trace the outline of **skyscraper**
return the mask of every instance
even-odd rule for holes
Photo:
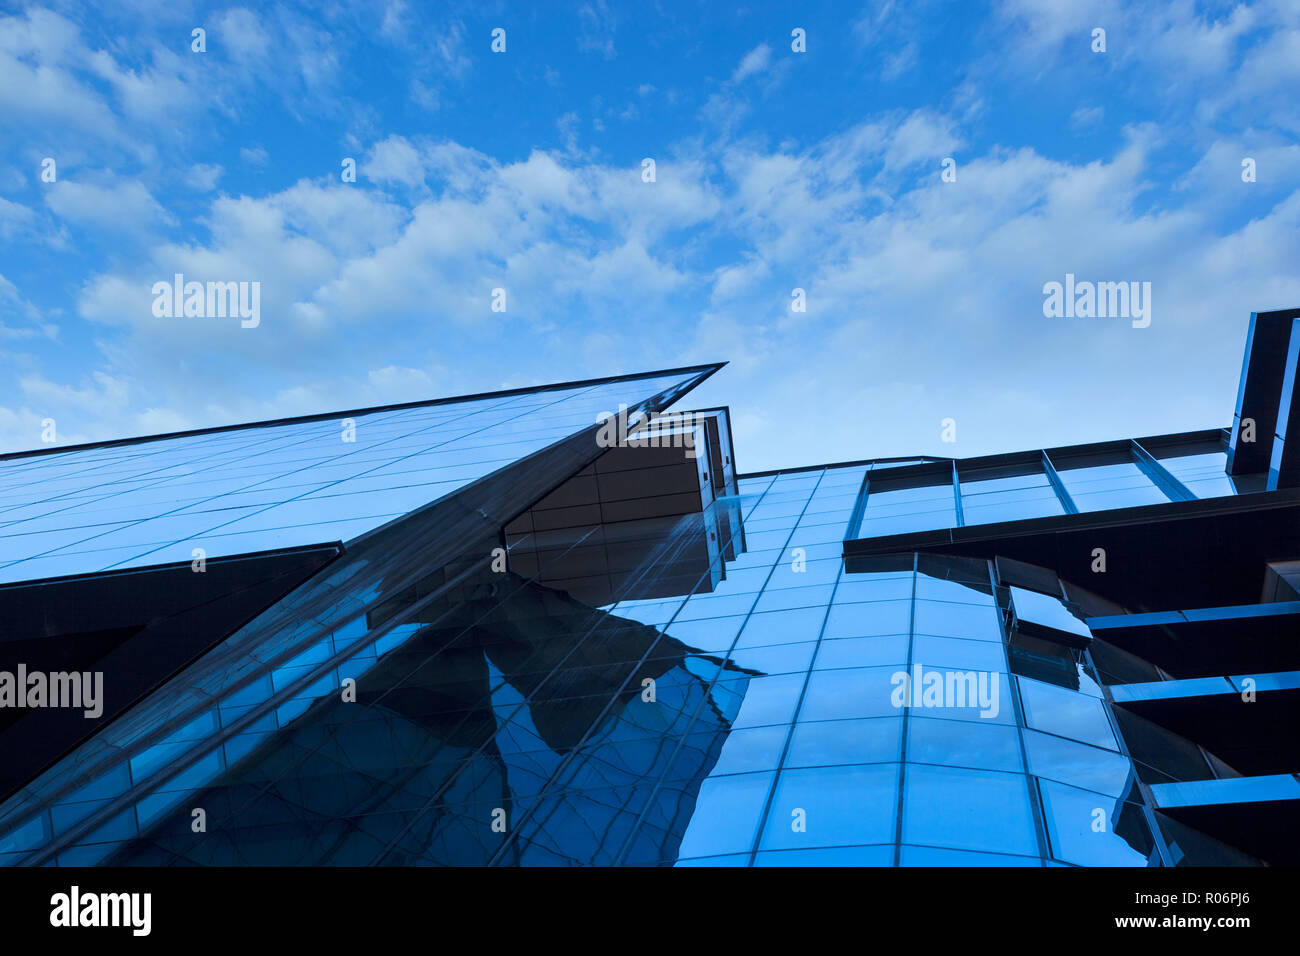
[[[728,408],[676,410],[717,365],[0,456],[0,861],[8,865],[1248,865],[1296,863],[1300,764],[1294,732],[1300,689],[1300,446],[1286,432],[1299,415],[1300,310],[1252,314],[1235,414],[1200,431],[966,458],[879,458],[753,474],[738,472]]]

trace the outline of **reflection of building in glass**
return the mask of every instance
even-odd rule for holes
[[[1173,865],[1296,862],[1296,704],[1300,697],[1300,470],[1286,431],[1296,409],[1300,311],[1254,315],[1233,428],[965,459],[888,459],[748,475],[736,473],[727,409],[707,409],[686,420],[653,420],[712,372],[710,366],[0,458],[0,674],[103,672],[104,714],[10,704],[0,710],[0,863],[30,864],[751,865]],[[597,441],[598,419],[626,405],[651,417],[616,447]],[[902,676],[917,680],[917,697],[895,693]]]

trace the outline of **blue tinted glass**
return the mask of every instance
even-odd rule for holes
[[[754,842],[757,826],[775,774],[771,773],[754,773],[710,778],[703,782],[679,850],[680,857],[709,856],[751,849]]]
[[[1140,807],[1099,794],[1044,780],[1039,785],[1052,855],[1059,860],[1084,866],[1147,866],[1152,853],[1148,846],[1150,836]]]
[[[712,772],[715,776],[727,774],[776,769],[789,732],[789,726],[777,725],[732,730],[727,736]]]
[[[819,636],[826,613],[824,606],[798,609],[751,614],[736,643],[737,647],[752,647],[782,643],[816,640]]]
[[[800,721],[812,721],[870,717],[894,716],[899,712],[892,700],[894,685],[892,678],[898,667],[871,667],[839,670],[814,671],[809,678],[807,695],[799,717]]]
[[[1025,744],[1029,759],[1030,771],[1036,775],[1119,798],[1127,793],[1133,784],[1134,774],[1132,766],[1127,758],[1118,753],[1059,737],[1030,730],[1025,730]]]
[[[986,722],[981,723],[952,721],[920,716],[914,713],[908,723],[907,760],[913,762],[1015,772],[1024,770],[1018,731],[1015,727]]]
[[[750,855],[746,853],[706,857],[701,857],[677,860],[673,865],[677,867],[748,867],[750,862]]]
[[[904,575],[849,574],[842,578],[835,591],[835,603],[840,604],[894,600],[907,600],[911,598],[913,586],[911,573]]]
[[[835,847],[801,850],[787,850],[760,852],[755,856],[754,866],[785,866],[812,867],[835,866],[851,867],[874,866],[893,866],[894,848],[892,844],[882,846]]]
[[[1227,457],[1226,452],[1213,452],[1160,459],[1159,463],[1175,477],[1198,498],[1209,498],[1236,494],[1236,489],[1226,474]]]
[[[956,603],[992,606],[995,602],[987,584],[983,589],[960,581],[937,578],[924,573],[916,575],[916,598],[920,599]]]
[[[1031,855],[1039,853],[1026,779],[1023,775],[909,764],[906,771],[903,807],[903,842],[961,849]]]
[[[756,612],[761,612],[809,607],[825,607],[830,601],[834,586],[830,584],[811,587],[790,588],[764,592],[752,609]]]
[[[806,676],[800,673],[757,678],[748,681],[742,704],[733,724],[734,728],[772,724],[786,724],[792,720]]]
[[[800,767],[898,761],[900,749],[902,721],[900,717],[884,717],[869,719],[803,722],[795,726],[785,763],[786,767]]]
[[[1044,473],[1039,471],[1025,475],[978,480],[961,480],[963,518],[965,525],[971,525],[1063,514],[1064,509]]]
[[[899,765],[893,764],[788,770],[781,773],[760,844],[762,850],[794,849],[861,844],[880,844],[893,842]]]
[[[823,670],[891,664],[901,666],[906,663],[908,648],[908,639],[906,635],[882,636],[858,638],[824,639],[819,646],[813,669]]]
[[[1132,461],[1061,470],[1059,474],[1062,482],[1080,512],[1132,507],[1165,502],[1169,500]]]
[[[276,424],[0,461],[0,489],[22,487],[22,495],[0,498],[0,581],[14,581],[187,559],[193,547],[202,546],[210,557],[335,541],[346,531],[349,540],[596,422],[598,414],[641,401],[669,387],[680,387],[696,376],[688,373],[553,390],[528,396],[505,396],[353,415],[353,433],[344,430],[343,418]],[[99,532],[55,538],[47,533],[78,526],[124,522],[139,521],[103,539],[102,549],[92,543]],[[50,543],[37,551],[8,536],[21,534],[26,524]],[[205,507],[222,496],[240,496],[221,511]],[[416,479],[400,479],[398,469],[418,474]],[[57,561],[38,556],[61,548]]]
[[[1102,701],[1093,697],[1019,676],[1018,680],[1027,726],[1111,750],[1118,748]]]
[[[825,638],[862,637],[906,633],[910,626],[912,605],[910,600],[889,600],[867,603],[837,604],[831,609],[826,621]]]
[[[731,660],[739,666],[769,674],[779,674],[797,671],[801,673],[807,670],[817,646],[815,640],[791,644],[783,644],[753,648],[737,648],[731,652]]]
[[[1043,864],[1040,857],[1017,856],[929,847],[902,845],[900,856],[900,865],[922,867],[930,866],[989,867],[1025,866],[1038,867]]]
[[[991,604],[986,606],[917,600],[915,610],[914,633],[964,638],[976,640],[1001,641],[1002,636],[997,613]]]
[[[869,487],[861,525],[856,536],[865,538],[924,530],[955,527],[956,513],[951,482],[945,482],[923,487],[888,490],[873,490]]]
[[[913,657],[928,667],[949,668],[961,670],[972,669],[992,671],[1006,671],[1006,651],[1001,642],[917,635],[913,640]]]

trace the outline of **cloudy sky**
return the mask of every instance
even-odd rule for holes
[[[60,444],[728,360],[689,404],[730,404],[742,470],[916,453],[963,456],[1229,424],[1249,312],[1300,304],[1300,4],[1035,0],[783,4],[615,3],[434,3],[369,0],[236,6],[118,0],[98,10],[85,3],[0,6],[0,451],[41,447],[42,420],[54,419]],[[1070,273],[1082,280],[1151,282],[1151,326],[1139,329],[1125,318],[1045,318],[1043,286]],[[262,322],[154,316],[152,285],[179,272],[188,280],[260,282]],[[943,419],[956,420],[956,444],[941,442]],[[793,289],[805,290],[806,312],[792,310]],[[505,52],[492,52],[494,29],[505,30]],[[491,309],[496,288],[506,290],[506,311]]]

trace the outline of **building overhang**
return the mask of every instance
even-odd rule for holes
[[[1267,561],[1294,556],[1300,522],[1300,488],[1270,492],[1002,522],[844,541],[843,551],[847,571],[865,568],[864,560],[876,555],[916,551],[990,558],[1001,556],[1057,570],[1060,576],[1130,610],[1164,610],[1185,604],[1187,593],[1202,595],[1204,605],[1246,604],[1260,600]]]

